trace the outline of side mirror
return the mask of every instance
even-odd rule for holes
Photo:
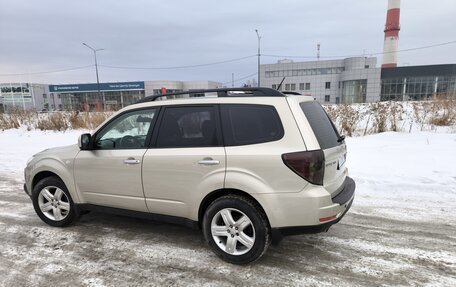
[[[90,150],[91,148],[91,135],[90,133],[86,133],[79,136],[78,141],[78,145],[81,150]]]

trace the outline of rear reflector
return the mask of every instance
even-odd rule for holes
[[[290,169],[303,178],[313,184],[319,185],[323,185],[323,181],[325,169],[325,163],[324,154],[322,150],[317,150],[313,151],[307,151],[291,153],[283,154],[282,157],[283,161]]]
[[[319,219],[320,222],[324,222],[329,221],[336,218],[336,215],[333,215],[333,216],[322,218]]]

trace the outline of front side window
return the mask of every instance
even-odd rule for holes
[[[273,106],[264,105],[236,104],[221,105],[222,124],[224,136],[225,144],[227,146],[245,145],[269,142],[278,140],[282,138],[284,133],[280,118]]]
[[[219,146],[219,142],[217,134],[217,123],[216,108],[212,106],[192,106],[188,107],[169,107],[165,109],[158,134],[156,147],[161,148],[199,147]]]
[[[100,131],[95,138],[95,147],[98,149],[131,149],[146,148],[146,139],[153,120],[156,113],[156,109],[148,109],[146,110],[140,110],[128,112],[119,116]]]

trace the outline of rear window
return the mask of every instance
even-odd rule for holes
[[[319,103],[315,101],[305,102],[300,103],[301,108],[310,124],[319,144],[321,149],[329,149],[341,144],[342,143],[338,143],[339,135],[332,122],[322,107]]]
[[[247,145],[274,141],[282,138],[284,133],[281,122],[276,110],[273,106],[263,105],[237,104],[235,105],[225,104],[221,106],[222,124],[224,137],[226,146]]]

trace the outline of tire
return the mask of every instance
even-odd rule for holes
[[[64,183],[58,177],[47,177],[38,182],[33,189],[32,194],[32,201],[35,210],[40,219],[49,225],[57,227],[63,227],[69,225],[76,220],[79,214],[77,211],[70,194]]]
[[[266,216],[260,207],[253,201],[245,197],[234,195],[228,195],[219,198],[212,202],[206,210],[203,219],[203,232],[206,240],[217,256],[226,261],[233,264],[245,264],[250,263],[260,258],[266,251],[270,243],[270,228]]]

